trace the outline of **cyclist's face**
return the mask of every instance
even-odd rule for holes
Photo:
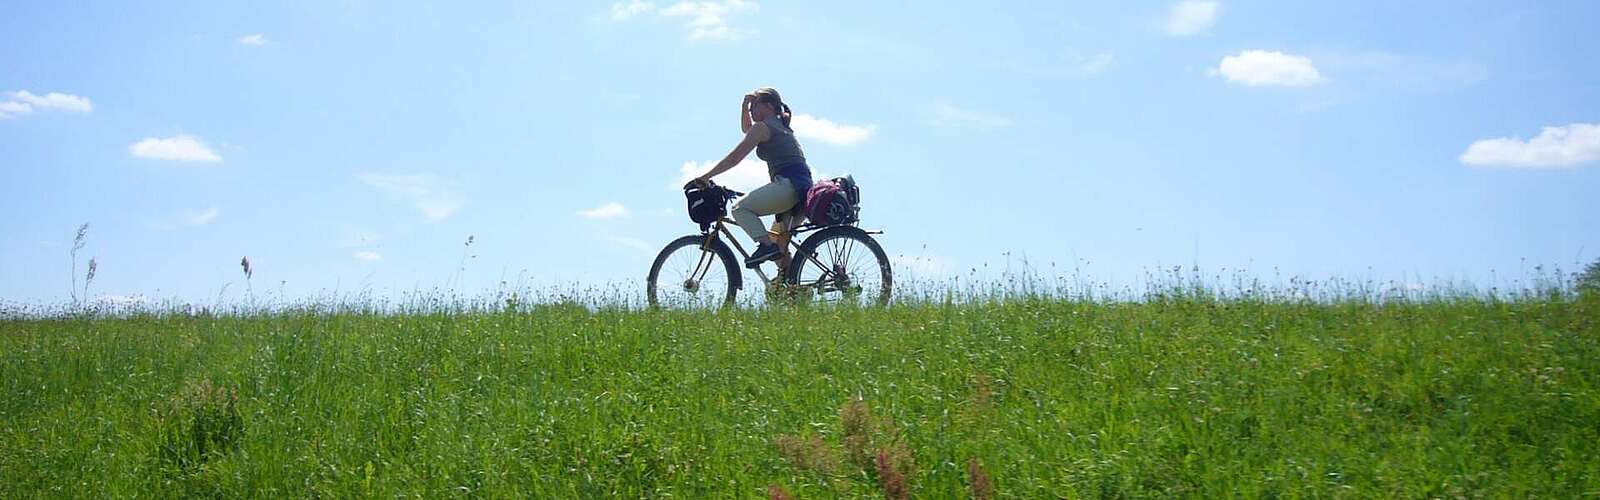
[[[750,112],[752,120],[758,122],[766,120],[775,114],[774,106],[770,103],[763,102],[759,102],[752,105]]]

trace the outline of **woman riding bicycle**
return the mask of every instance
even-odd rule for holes
[[[771,182],[749,193],[735,205],[732,215],[735,221],[760,245],[746,261],[746,267],[755,268],[762,262],[778,257],[780,250],[762,223],[761,216],[783,214],[805,200],[807,190],[812,186],[811,172],[792,130],[789,126],[793,114],[775,89],[764,86],[744,96],[740,116],[741,129],[745,135],[730,153],[705,174],[692,180],[691,184],[703,186],[709,184],[709,179],[734,167],[754,149],[758,157],[767,163]]]

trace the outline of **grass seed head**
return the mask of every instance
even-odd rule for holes
[[[980,412],[986,410],[991,406],[994,391],[992,378],[985,374],[980,374],[976,378],[972,399],[972,405],[975,410]]]
[[[82,249],[86,243],[86,234],[89,227],[89,223],[85,222],[78,229],[75,236],[72,251],[75,252]]]

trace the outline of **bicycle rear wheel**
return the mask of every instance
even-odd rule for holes
[[[818,231],[801,244],[785,274],[785,281],[801,301],[848,303],[860,305],[885,305],[889,302],[892,285],[891,264],[879,244],[864,231],[852,226],[837,226]]]
[[[680,237],[667,245],[657,256],[647,278],[647,295],[651,308],[716,308],[733,304],[738,289],[741,285],[741,274],[731,251],[722,241],[712,241],[710,246],[705,245],[706,239],[714,236],[705,234]]]

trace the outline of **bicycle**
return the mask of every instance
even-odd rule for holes
[[[833,225],[820,225],[808,222],[796,224],[802,217],[784,213],[774,223],[774,239],[781,249],[780,257],[753,269],[771,296],[781,296],[801,302],[821,301],[873,305],[887,305],[892,287],[892,270],[887,256],[871,235],[882,234],[881,230],[864,230],[856,226],[859,221]],[[656,256],[647,278],[647,293],[650,307],[701,307],[714,308],[733,305],[739,290],[743,289],[742,265],[748,254],[728,226],[738,224],[726,215],[726,204],[744,193],[714,185],[710,188],[722,191],[723,213],[698,233],[674,239]],[[774,263],[778,270],[770,279],[763,267]],[[803,242],[796,244],[794,236],[813,232]],[[735,260],[734,249],[742,258]]]

